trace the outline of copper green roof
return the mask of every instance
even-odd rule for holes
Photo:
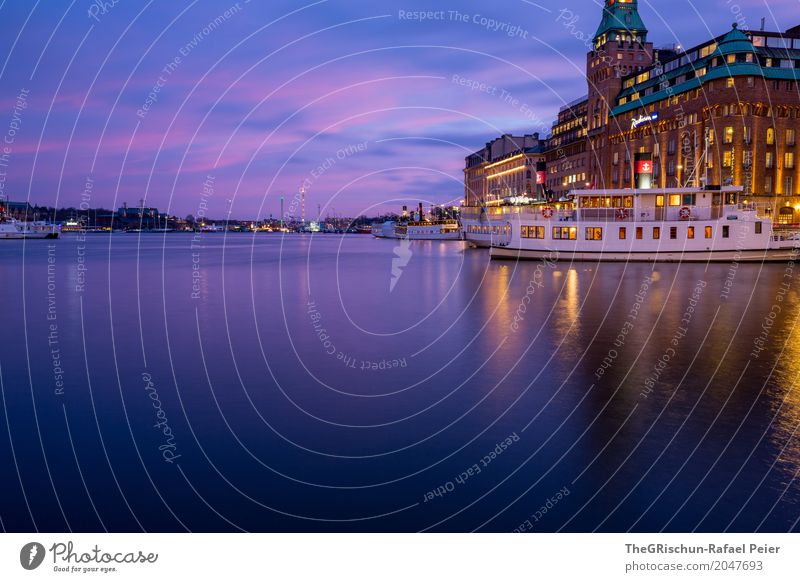
[[[630,2],[620,2],[617,0],[607,0],[606,5],[604,8],[602,20],[595,35],[595,39],[612,32],[630,32],[647,33],[647,30],[638,12],[638,0],[633,0]]]

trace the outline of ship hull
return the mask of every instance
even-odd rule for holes
[[[4,233],[0,232],[0,240],[21,240],[44,239],[59,239],[59,233],[55,232],[43,233],[45,232],[36,232],[24,233],[20,232],[16,233]]]
[[[686,251],[682,252],[632,251],[623,252],[583,251],[566,251],[517,249],[506,247],[493,247],[490,252],[491,258],[502,260],[538,260],[568,262],[635,262],[694,263],[745,263],[786,262],[798,259],[798,251],[791,249],[750,250]]]

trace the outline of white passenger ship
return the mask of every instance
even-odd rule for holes
[[[414,221],[406,223],[397,224],[394,230],[396,238],[412,240],[458,240],[462,239],[460,226],[457,220],[447,219],[449,220],[419,221]]]
[[[653,190],[582,190],[574,192],[573,201],[556,205],[527,207],[506,224],[510,232],[506,239],[494,242],[490,251],[493,258],[520,259],[558,259],[568,261],[617,261],[708,262],[731,261],[744,262],[785,261],[796,258],[800,235],[795,232],[773,230],[773,207],[764,203],[754,203],[743,197],[742,187],[724,187],[716,190],[691,188]]]
[[[38,221],[36,222],[23,222],[13,219],[5,219],[0,224],[0,239],[12,240],[29,239],[57,239],[60,235],[60,226],[51,223]]]

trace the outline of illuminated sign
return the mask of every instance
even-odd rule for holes
[[[658,120],[659,116],[658,112],[651,113],[653,114],[638,117],[633,119],[631,123],[631,129],[635,129],[641,125],[650,122],[654,122]]]
[[[546,178],[546,172],[544,171],[540,171],[536,173],[536,183],[537,185],[541,185],[545,184]]]
[[[649,160],[643,160],[637,162],[636,167],[636,174],[653,174],[653,162]]]

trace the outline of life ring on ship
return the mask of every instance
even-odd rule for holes
[[[691,215],[691,209],[685,206],[680,208],[679,212],[679,216],[681,220],[687,220],[689,219]]]
[[[541,212],[543,217],[546,219],[549,219],[553,217],[553,209],[550,207],[543,207]]]
[[[624,220],[628,219],[629,215],[629,211],[626,209],[618,209],[616,212],[616,216],[617,220]]]

